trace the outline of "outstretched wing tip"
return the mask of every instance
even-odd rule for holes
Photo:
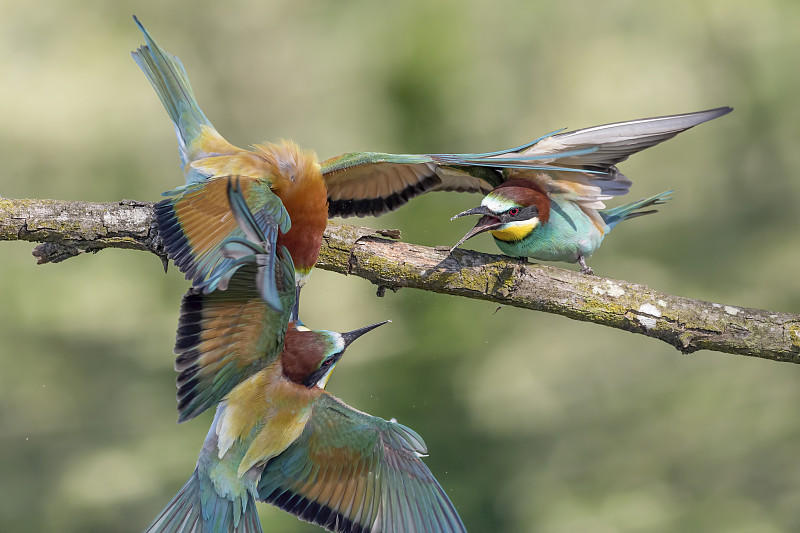
[[[464,526],[447,494],[421,459],[419,451],[424,449],[422,438],[414,431],[394,421],[388,421],[357,411],[327,393],[319,397],[307,426],[300,438],[282,453],[267,463],[258,486],[261,499],[308,521],[337,532],[428,531],[443,533],[464,532]]]

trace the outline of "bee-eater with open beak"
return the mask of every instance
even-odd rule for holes
[[[555,155],[555,163],[585,171],[566,173],[559,171],[516,169],[510,168],[502,172],[502,181],[483,198],[480,206],[457,214],[453,219],[469,215],[481,215],[477,224],[452,249],[479,233],[489,232],[502,252],[509,256],[580,264],[582,273],[593,274],[592,269],[586,265],[586,259],[594,253],[605,237],[619,222],[657,211],[649,208],[667,201],[672,191],[667,191],[633,203],[606,209],[603,201],[628,192],[632,182],[615,167],[634,153],[664,141],[687,129],[730,112],[731,108],[724,107],[701,112],[637,120],[594,127],[550,136],[520,152],[521,156],[548,153]],[[591,146],[596,147],[595,151],[564,157],[558,155],[561,150],[576,150]]]
[[[667,191],[636,202],[609,209],[598,209],[555,193],[548,195],[531,180],[522,178],[506,181],[484,197],[480,206],[455,215],[453,219],[469,215],[482,215],[478,222],[450,251],[475,235],[489,231],[501,251],[507,255],[514,257],[580,263],[582,273],[593,275],[593,270],[587,265],[585,259],[593,254],[607,234],[621,221],[643,215],[655,213],[655,209],[645,209],[665,202],[673,191]]]
[[[302,150],[290,141],[254,145],[252,150],[241,149],[229,143],[217,132],[196,101],[185,70],[179,59],[161,48],[136,19],[147,43],[131,53],[157,93],[175,126],[186,184],[165,194],[173,196],[155,205],[156,220],[167,254],[194,285],[210,292],[219,287],[220,274],[228,269],[232,260],[220,253],[221,243],[229,237],[243,237],[229,210],[225,193],[227,177],[239,176],[246,204],[259,221],[265,223],[266,252],[273,257],[279,246],[285,246],[293,258],[298,289],[305,283],[318,257],[323,233],[328,216],[379,214],[395,209],[412,197],[431,190],[466,190],[487,192],[499,177],[495,169],[486,167],[487,158],[512,153],[516,157],[508,162],[514,167],[558,169],[535,162],[553,159],[549,154],[519,156],[516,152],[530,145],[499,152],[475,154],[442,154],[410,155],[367,152],[346,154],[318,163],[314,152]],[[277,310],[281,307],[273,276],[264,280],[265,301]],[[561,157],[594,150],[582,147],[579,151],[562,151]],[[491,167],[504,167],[504,159],[491,159]],[[298,319],[297,299],[292,318]]]
[[[230,207],[246,238],[232,237],[223,241],[222,251],[234,264],[221,274],[227,289],[209,292],[193,288],[184,296],[176,345],[180,410],[182,420],[219,401],[216,415],[202,448],[194,474],[148,528],[147,532],[228,532],[249,533],[261,531],[254,500],[266,501],[301,518],[335,532],[464,532],[464,527],[448,497],[420,458],[427,453],[423,439],[410,428],[354,410],[323,390],[332,371],[348,346],[358,337],[386,322],[342,334],[329,331],[312,331],[293,322],[282,328],[279,354],[275,352],[276,334],[268,320],[273,309],[263,300],[262,282],[266,275],[265,237],[253,214],[243,209],[244,200],[235,180],[230,179],[228,190]],[[290,303],[295,291],[290,255],[283,247],[277,252],[280,287]]]

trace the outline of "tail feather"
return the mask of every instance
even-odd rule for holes
[[[195,99],[188,77],[180,59],[163,50],[150,35],[138,19],[134,16],[135,21],[144,35],[146,44],[131,53],[133,58],[145,74],[161,100],[175,126],[180,146],[181,158],[184,167],[191,159],[192,146],[200,137],[205,127],[214,131],[211,123],[199,107]]]
[[[642,209],[656,205],[660,205],[671,199],[670,195],[675,191],[669,190],[647,198],[628,204],[599,211],[607,226],[611,229],[622,221],[657,212],[656,208],[642,212]]]
[[[201,483],[196,470],[187,482],[147,529],[144,533],[263,533],[253,497],[248,493],[247,502],[235,501],[220,497],[214,491],[208,499],[213,501],[203,502],[201,496]]]
[[[199,490],[200,486],[196,471],[183,487],[161,512],[144,533],[199,533],[203,531]]]

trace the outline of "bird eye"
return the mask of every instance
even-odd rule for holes
[[[332,359],[328,358],[330,359],[327,359],[322,362],[322,366],[328,366],[332,363]]]
[[[519,212],[519,208],[515,207],[512,208],[508,210],[508,214],[512,216],[516,216]]]

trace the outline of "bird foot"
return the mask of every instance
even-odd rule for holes
[[[587,265],[583,256],[579,256],[578,261],[581,266],[581,268],[580,272],[585,275],[594,275],[594,272],[592,268]]]

